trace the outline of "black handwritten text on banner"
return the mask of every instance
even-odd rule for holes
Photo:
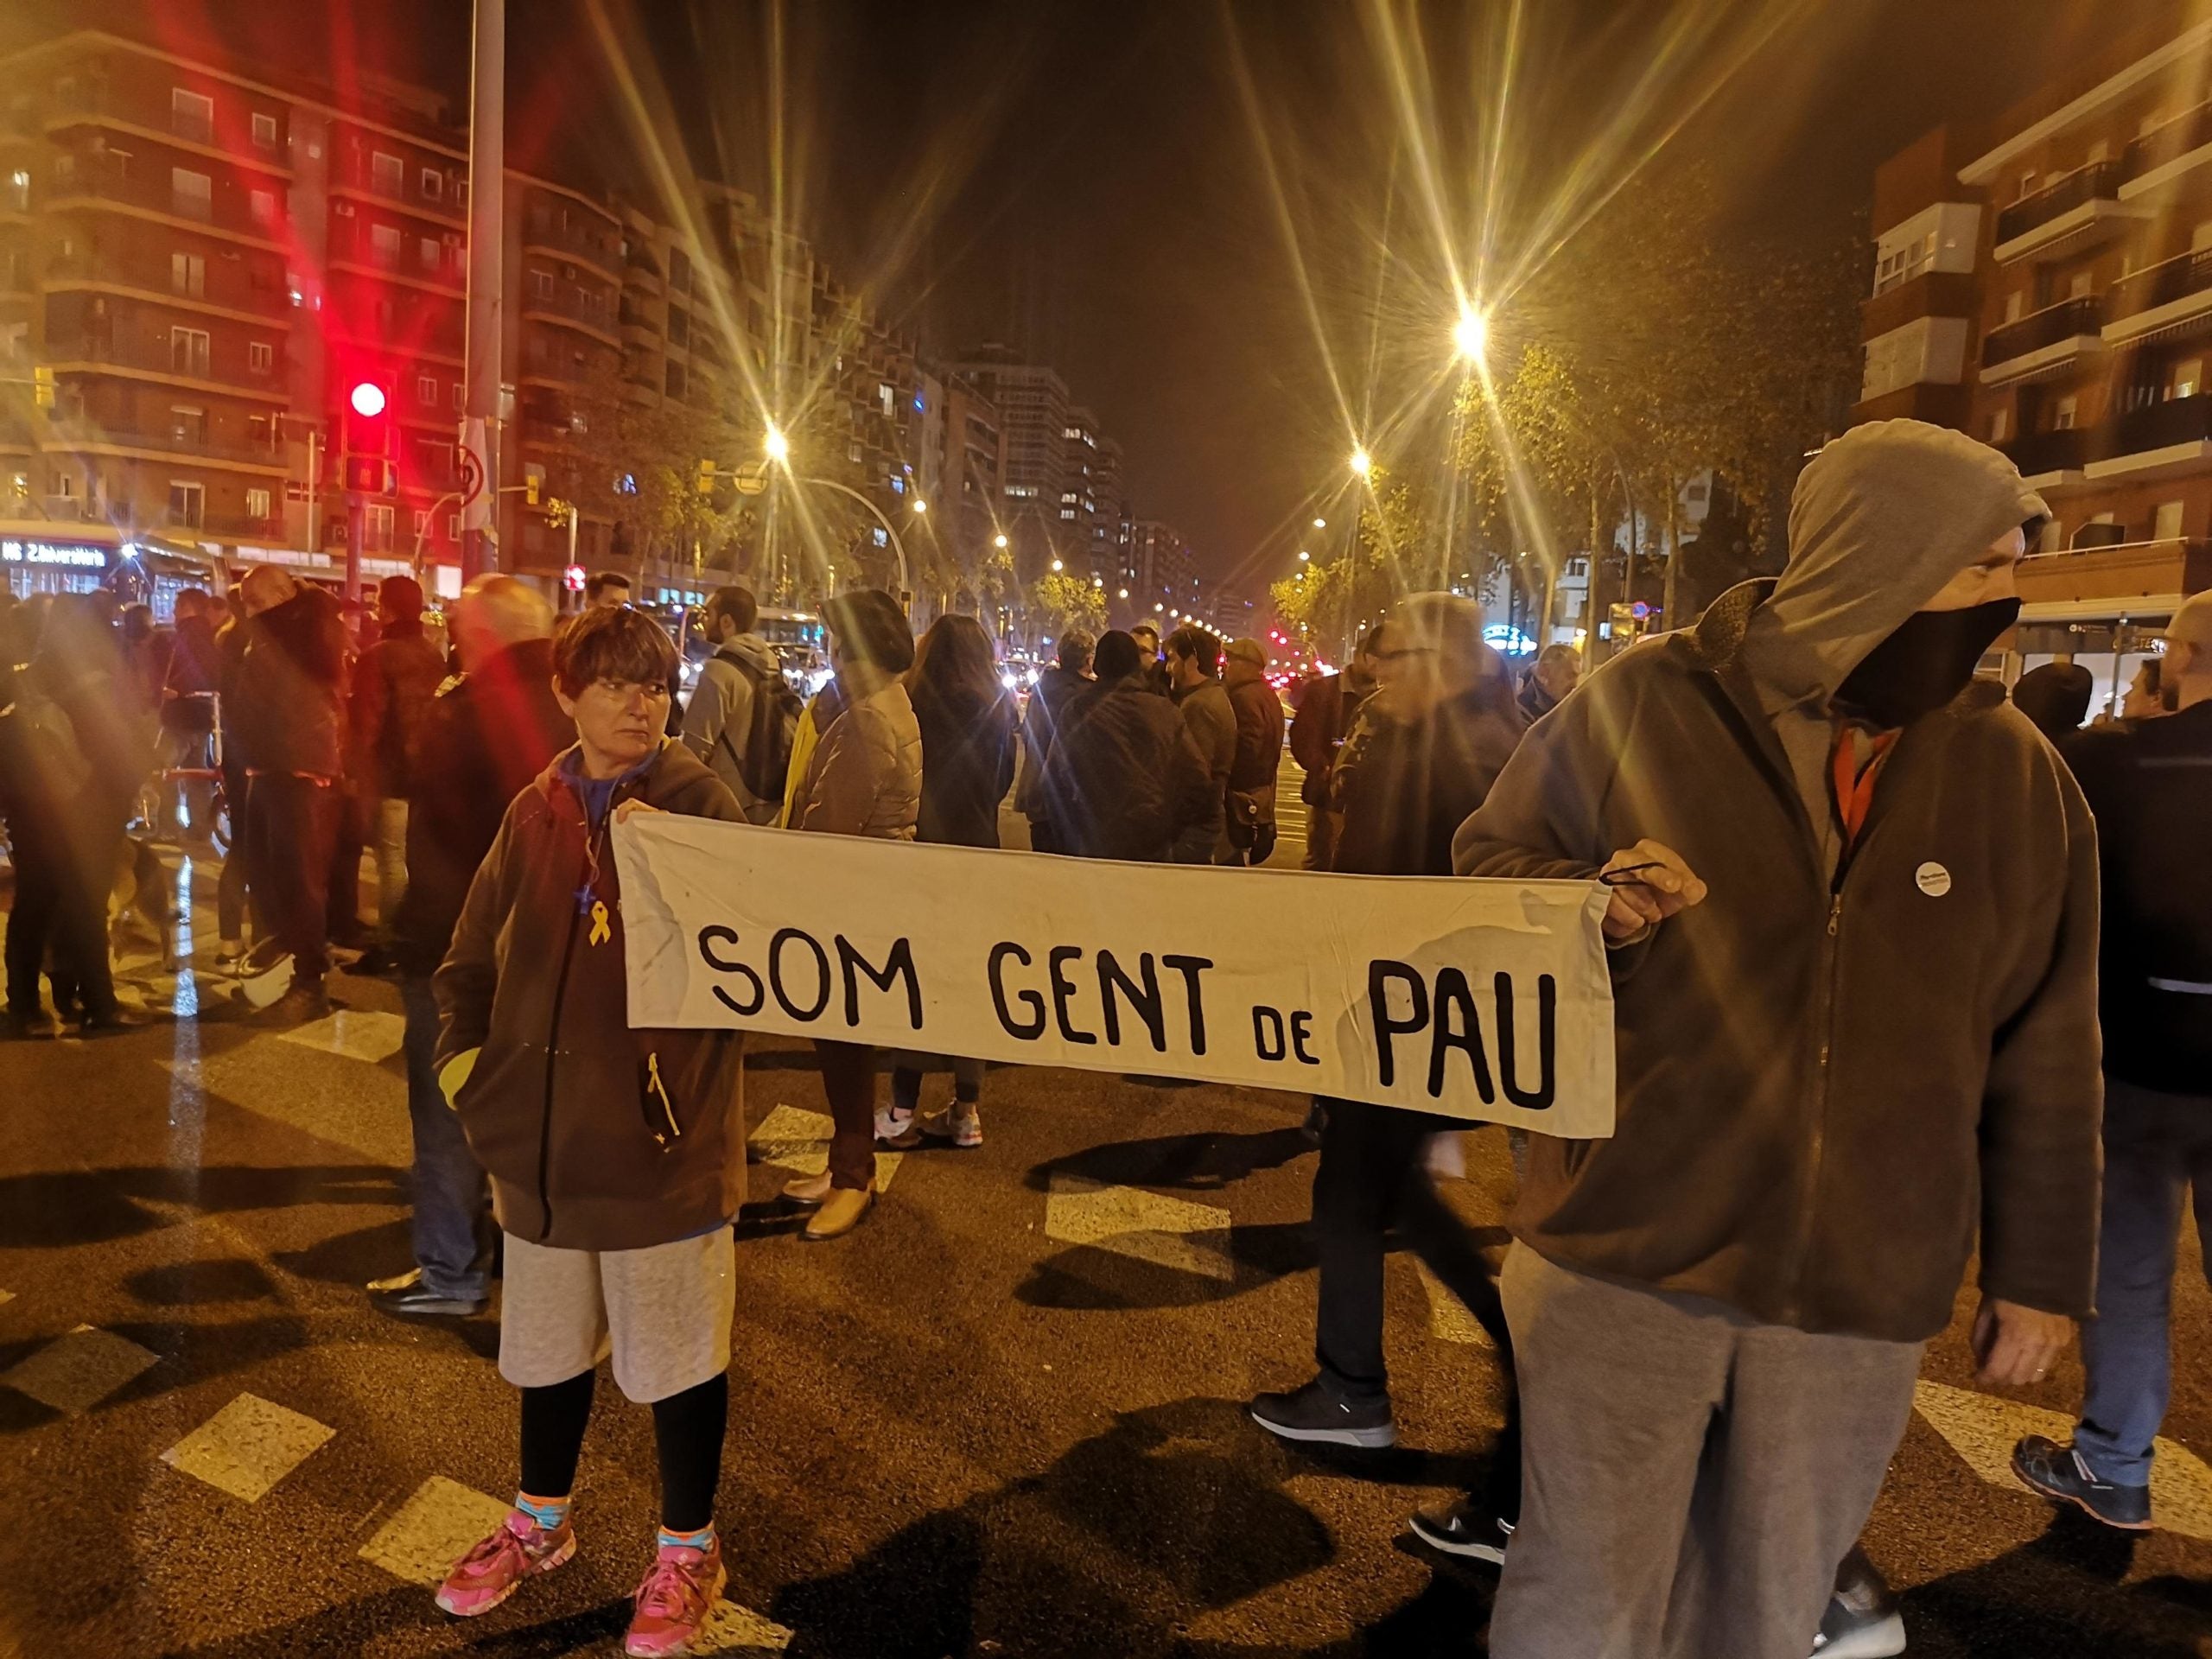
[[[1605,894],[1592,883],[1386,878],[1085,861],[1037,855],[814,836],[664,815],[637,815],[615,829],[633,1027],[735,1027],[1020,1063],[1183,1077],[1338,1096],[1527,1127],[1574,1139],[1610,1135],[1613,1109],[1612,1005],[1599,925]]]

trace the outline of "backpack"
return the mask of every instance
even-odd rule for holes
[[[762,673],[743,659],[726,654],[725,658],[753,687],[746,744],[741,752],[732,742],[726,724],[720,741],[729,750],[746,788],[757,800],[781,802],[785,792],[802,701],[780,672]]]

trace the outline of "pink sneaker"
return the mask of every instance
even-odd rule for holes
[[[626,1636],[624,1651],[633,1659],[657,1659],[688,1652],[705,1624],[727,1581],[718,1536],[708,1552],[683,1546],[664,1547],[636,1594],[634,1615]]]
[[[472,1548],[451,1570],[435,1594],[437,1605],[450,1614],[471,1618],[488,1612],[504,1603],[527,1577],[559,1568],[575,1554],[576,1546],[572,1527],[565,1524],[556,1531],[547,1531],[520,1510],[512,1510],[504,1523]]]

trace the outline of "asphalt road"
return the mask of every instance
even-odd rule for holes
[[[733,1643],[844,1659],[1007,1656],[1438,1655],[1480,1652],[1493,1576],[1431,1557],[1403,1534],[1404,1516],[1477,1470],[1497,1421],[1494,1363],[1454,1306],[1403,1256],[1390,1263],[1389,1332],[1402,1446],[1388,1453],[1311,1455],[1283,1448],[1241,1417],[1243,1398],[1308,1375],[1313,1277],[1303,1228],[1313,1164],[1294,1097],[1013,1067],[990,1076],[982,1149],[915,1152],[898,1161],[874,1216],[847,1241],[806,1246],[775,1203],[749,1205],[739,1224],[741,1285],[721,1522],[730,1559]],[[0,1047],[0,1656],[546,1656],[616,1652],[657,1512],[650,1419],[604,1380],[580,1478],[580,1559],[483,1621],[448,1621],[416,1582],[513,1488],[514,1397],[494,1372],[495,1319],[416,1325],[371,1312],[359,1285],[406,1264],[406,1135],[396,993],[382,982],[341,977],[336,1020],[288,1035],[192,1020],[115,1039]],[[2043,1388],[1996,1397],[1973,1387],[1962,1299],[1866,1538],[1903,1595],[1916,1655],[2045,1659],[2212,1653],[2212,1474],[2177,1451],[2161,1531],[2131,1541],[1985,1478],[2013,1435],[2078,1398],[2070,1360]],[[803,1166],[825,1106],[808,1056],[769,1044],[751,1058],[747,1100],[767,1155]],[[2167,1434],[2184,1448],[2212,1437],[2212,1301],[2193,1248],[2177,1294],[2177,1396]],[[1469,1135],[1469,1177],[1450,1196],[1495,1241],[1511,1179],[1500,1134]]]

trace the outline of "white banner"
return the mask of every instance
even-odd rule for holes
[[[1090,861],[1030,854],[818,836],[660,814],[635,814],[614,830],[633,1027],[741,1028],[994,1060],[1194,1079],[1355,1099],[1582,1138],[1610,1135],[1615,1110],[1611,997],[1600,927],[1606,894],[1596,883],[1378,877]]]

